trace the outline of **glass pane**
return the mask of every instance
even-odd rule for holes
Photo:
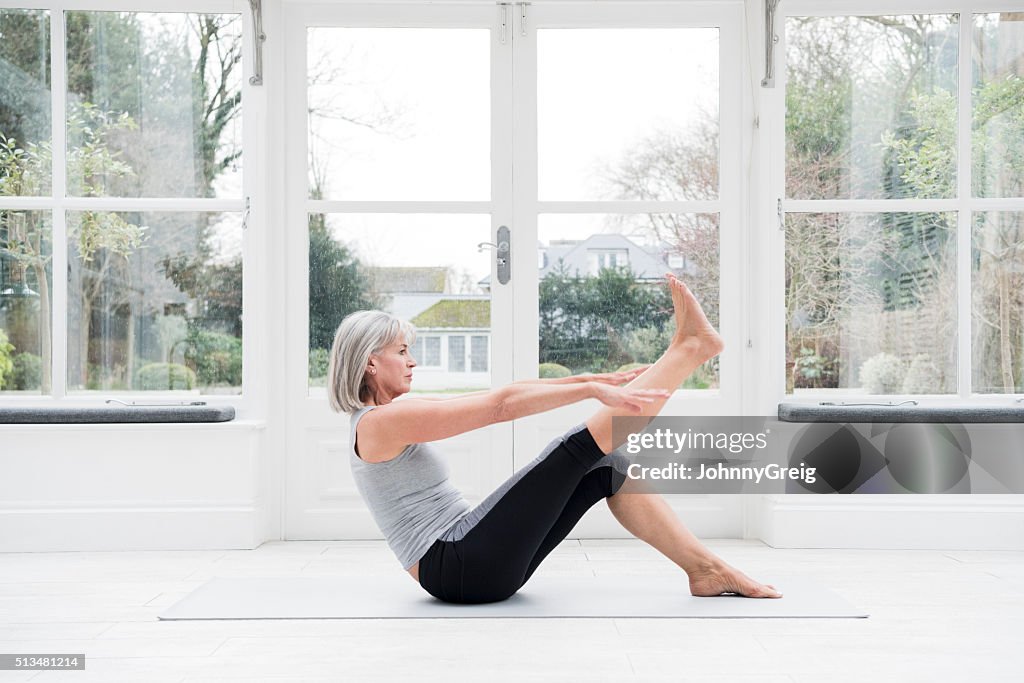
[[[956,117],[958,15],[910,15],[854,17],[792,17],[786,21],[786,196],[796,199],[950,198],[956,195]]]
[[[693,290],[714,327],[719,325],[719,223],[717,214],[564,215],[548,214],[539,216],[539,297],[540,377],[551,377],[590,372],[603,372],[655,361],[666,349],[673,333],[671,298],[665,285],[665,272],[673,271]],[[718,388],[719,379],[717,357],[701,366],[680,388],[697,389]],[[621,255],[614,259],[594,257],[609,254]]]
[[[441,340],[439,336],[424,336],[424,347],[420,362],[420,365],[433,368],[441,367],[441,356],[440,352]]]
[[[308,28],[309,189],[311,198],[343,200],[488,200],[490,196],[490,30],[479,29],[345,28]]]
[[[50,20],[48,11],[0,9],[0,196],[31,196],[48,195],[51,191],[51,157],[49,145],[51,132],[50,56]]]
[[[423,356],[424,343],[422,335],[417,337],[409,349],[409,353],[416,359],[421,359]],[[329,362],[329,356],[328,358],[328,364]]]
[[[470,357],[471,372],[487,372],[489,367],[489,338],[485,336],[475,335],[471,337],[471,359]]]
[[[956,214],[895,213],[877,214],[793,214],[786,215],[786,246],[787,394],[806,389],[841,389],[872,394],[938,394],[956,392],[957,319],[955,269]]]
[[[52,309],[52,233],[50,212],[32,211],[0,211],[0,395],[25,394],[49,394],[51,389],[52,338],[50,325]]]
[[[476,248],[479,243],[490,240],[490,215],[311,214],[309,218],[309,302],[310,396],[326,397],[326,379],[329,353],[337,327],[349,312],[371,309],[384,310],[413,323],[418,333],[412,352],[419,365],[414,371],[412,392],[459,392],[489,387],[492,379],[487,363],[471,365],[470,370],[442,363],[467,334],[489,339],[491,326],[490,272],[493,252]]]
[[[451,372],[464,372],[466,363],[465,352],[465,337],[458,335],[452,335],[448,337],[448,367]]]
[[[239,197],[241,193],[241,79],[242,21],[237,14],[67,12],[68,147],[67,178],[70,196],[155,197]]]
[[[180,391],[190,394],[241,394],[242,366],[242,234],[240,213],[121,213],[81,211],[68,213],[69,304],[68,311],[68,386],[70,390],[97,390]]]
[[[1024,393],[1024,212],[990,212],[975,215],[973,236],[972,281],[973,314],[972,373],[973,391],[977,393]]]
[[[718,198],[719,81],[719,40],[717,28],[677,28],[673,29],[545,29],[537,32],[538,164],[539,199],[546,200],[701,200]]]
[[[1024,12],[976,15],[974,19],[973,150],[973,193],[980,197],[1024,197]]]

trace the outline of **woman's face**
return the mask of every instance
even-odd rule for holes
[[[386,403],[407,392],[411,389],[412,369],[417,365],[408,348],[404,336],[400,336],[397,340],[377,353],[371,354],[367,371],[369,384],[373,390],[373,395],[377,401]]]

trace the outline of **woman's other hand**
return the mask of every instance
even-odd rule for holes
[[[656,402],[670,397],[673,392],[662,389],[631,389],[627,387],[620,387],[595,381],[592,385],[594,396],[605,405],[614,408],[625,408],[639,414]]]
[[[618,386],[626,384],[634,379],[652,366],[649,364],[634,369],[614,372],[577,375],[578,381],[589,381]]]

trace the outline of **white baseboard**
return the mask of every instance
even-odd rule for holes
[[[851,548],[971,550],[1024,550],[1024,496],[1006,495],[867,495],[833,496],[791,494],[787,495],[766,495],[751,504],[747,537],[759,538],[773,548]]]

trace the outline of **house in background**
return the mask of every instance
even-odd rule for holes
[[[375,292],[385,296],[391,313],[414,324],[417,329],[417,338],[412,348],[412,353],[418,364],[413,385],[416,390],[483,388],[490,385],[490,294],[452,294],[452,273],[448,267],[377,267],[368,270]]]
[[[368,267],[367,272],[371,290],[385,297],[385,304],[391,313],[405,320],[410,320],[451,293],[451,276],[448,267],[430,267]]]
[[[605,268],[628,268],[634,275],[638,283],[649,285],[662,283],[666,270],[679,275],[697,276],[701,273],[695,263],[675,251],[667,244],[661,244],[655,247],[644,247],[623,234],[614,233],[597,233],[583,240],[553,240],[547,245],[538,243],[538,265],[540,279],[561,269],[571,277],[595,277]],[[484,291],[490,292],[490,276],[482,279],[479,283]]]
[[[420,389],[447,389],[482,388],[490,386],[490,351],[491,303],[488,295],[449,295],[410,320],[417,327],[417,337],[413,347],[413,354],[418,363],[414,387]]]
[[[605,268],[628,268],[639,283],[650,284],[662,282],[667,269],[679,274],[697,275],[696,265],[670,250],[666,244],[652,250],[636,243],[625,235],[614,233],[601,233],[592,235],[584,240],[552,240],[548,246],[539,246],[538,263],[541,279],[562,267],[570,276],[595,277]]]

